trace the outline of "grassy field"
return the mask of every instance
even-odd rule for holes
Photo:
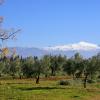
[[[18,80],[20,79],[17,79],[13,80],[0,80],[0,100],[100,100],[100,85],[99,83],[91,84],[93,85],[88,85],[87,89],[84,89],[82,85],[83,84],[78,84],[78,82],[74,83],[73,83],[69,86],[62,86],[58,85],[58,81],[56,80],[42,80],[41,79],[40,84],[36,84],[34,83],[36,82],[31,79],[26,79]]]

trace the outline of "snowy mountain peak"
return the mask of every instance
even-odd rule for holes
[[[72,44],[64,45],[57,46],[51,47],[46,47],[43,49],[48,50],[54,50],[57,51],[55,50],[63,51],[76,50],[78,51],[81,50],[85,51],[94,50],[100,49],[100,46],[96,45],[98,44],[94,44],[82,41],[82,42]]]

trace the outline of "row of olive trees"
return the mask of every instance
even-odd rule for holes
[[[97,55],[92,57],[92,58],[87,59],[83,59],[79,54],[80,53],[76,53],[74,57],[67,60],[65,64],[63,66],[65,72],[69,75],[73,76],[73,79],[78,78],[82,78],[83,79],[84,87],[85,88],[86,88],[86,84],[88,79],[92,80],[93,78],[99,76],[100,74],[100,54]]]
[[[36,83],[39,83],[39,80],[41,75],[45,75],[45,77],[54,76],[56,76],[59,72],[63,74],[64,75],[65,73],[70,76],[74,78],[72,79],[76,79],[80,78],[82,79],[84,83],[84,87],[86,87],[86,83],[88,79],[92,79],[91,80],[95,77],[93,76],[97,77],[96,75],[100,76],[100,54],[99,54],[88,59],[83,59],[83,57],[78,53],[76,53],[73,57],[69,58],[68,58],[64,56],[60,56],[62,55],[56,56],[46,55],[41,58],[36,57],[32,57],[24,58],[18,56],[14,57],[16,56],[9,57],[1,56],[0,61],[0,76],[9,75],[13,77],[14,78],[19,76],[20,78],[24,77],[29,78],[33,78],[33,76],[36,80]]]
[[[30,78],[35,77],[36,79],[36,83],[40,83],[39,82],[40,75],[45,75],[45,77],[51,76],[55,76],[58,72],[63,72],[62,66],[63,66],[67,59],[65,58],[67,57],[62,57],[61,55],[57,56],[46,55],[40,59],[37,57],[30,57],[24,58],[17,56],[16,57],[13,55],[10,57],[6,57],[5,54],[1,55],[0,62],[0,76],[2,76],[2,77],[6,75],[7,77],[8,75],[13,77],[14,78],[19,76],[20,78],[24,77],[26,78]]]

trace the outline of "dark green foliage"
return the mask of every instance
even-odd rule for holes
[[[74,75],[76,71],[74,64],[75,65],[73,60],[70,59],[66,61],[63,65],[63,70],[69,75],[73,75],[73,79],[74,77]]]
[[[59,75],[66,75],[66,74],[73,78],[74,80],[79,79],[79,80],[83,80],[84,87],[86,88],[86,84],[88,81],[89,80],[94,80],[94,78],[100,78],[98,77],[100,74],[100,54],[96,54],[98,55],[92,57],[88,59],[83,59],[83,57],[78,53],[76,53],[73,57],[69,58],[68,59],[64,56],[59,55],[59,56],[46,55],[41,58],[35,57],[30,57],[24,58],[17,56],[13,56],[13,55],[10,57],[1,56],[0,61],[0,78],[6,75],[14,77],[12,78],[19,77],[21,79],[22,77],[27,78],[34,78],[36,79],[36,83],[39,83],[40,77],[41,76],[49,77],[50,76],[55,76],[59,74],[57,73],[63,73]]]
[[[93,80],[89,79],[91,80],[89,80],[88,78],[87,83],[92,84],[90,83],[95,83],[97,81]]]
[[[34,61],[32,57],[29,57],[23,61],[21,70],[22,70],[24,76],[28,78],[32,77],[33,73],[33,65]]]
[[[70,85],[70,82],[66,80],[60,80],[58,84],[61,85]]]
[[[100,80],[100,75],[98,77]]]
[[[42,66],[41,65],[41,60],[40,60],[36,57],[34,57],[33,72],[33,74],[36,79],[36,84],[40,83],[39,82],[40,76],[40,74],[44,71]]]

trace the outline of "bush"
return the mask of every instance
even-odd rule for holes
[[[98,77],[100,80],[100,75]]]
[[[59,85],[70,85],[70,82],[66,80],[60,80],[59,83]]]
[[[94,83],[97,81],[93,80],[87,80],[87,83],[91,83],[89,84]]]
[[[100,82],[100,79],[97,79],[97,82]]]

